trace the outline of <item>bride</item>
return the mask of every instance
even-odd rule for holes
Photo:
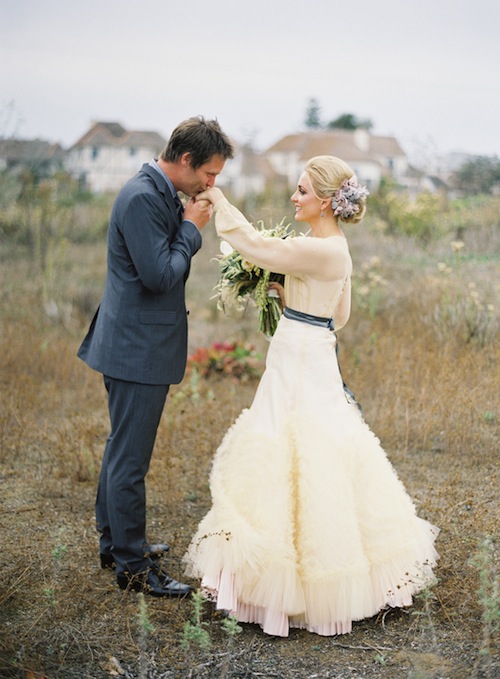
[[[212,506],[200,524],[184,558],[187,574],[200,579],[204,593],[241,622],[258,623],[267,634],[287,636],[290,627],[300,627],[321,635],[350,633],[353,621],[370,617],[386,606],[410,606],[413,595],[431,582],[437,554],[433,546],[439,530],[416,515],[414,505],[376,438],[345,391],[336,356],[336,332],[348,322],[350,311],[352,265],[347,242],[339,222],[358,223],[365,213],[367,192],[358,182],[348,164],[333,156],[319,156],[308,161],[292,197],[296,220],[310,225],[310,237],[282,239],[263,237],[216,187],[199,194],[196,200],[208,200],[213,206],[217,232],[249,261],[258,266],[285,275],[284,296],[286,307],[270,344],[263,375],[250,408],[244,410],[225,435],[215,455],[210,478]]]

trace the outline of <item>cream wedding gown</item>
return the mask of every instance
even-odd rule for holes
[[[257,622],[267,634],[287,636],[290,627],[300,627],[324,636],[351,632],[352,621],[370,617],[386,606],[411,605],[412,596],[430,582],[437,555],[433,545],[439,530],[417,516],[413,504],[376,438],[362,418],[356,406],[346,398],[336,356],[336,336],[330,330],[282,317],[269,347],[265,370],[250,408],[244,410],[225,436],[215,456],[210,478],[212,507],[200,524],[184,558],[188,575],[200,578],[205,592],[241,622]],[[249,260],[262,267],[286,274],[285,293],[288,307],[322,317],[348,316],[349,299],[338,305],[344,290],[350,295],[351,262],[346,240],[341,237],[319,238],[299,237],[283,240],[262,238],[235,208],[223,200],[214,207],[217,232]]]

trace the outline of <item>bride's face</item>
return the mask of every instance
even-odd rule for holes
[[[304,172],[299,179],[296,190],[291,197],[291,201],[295,204],[295,217],[296,221],[308,222],[312,219],[318,219],[321,208],[321,200],[315,196],[308,175]]]

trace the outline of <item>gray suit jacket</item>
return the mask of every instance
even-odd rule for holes
[[[77,355],[95,370],[116,379],[147,384],[175,384],[181,381],[185,371],[187,352],[187,313],[185,305],[185,284],[189,274],[191,258],[200,249],[202,241],[200,231],[190,222],[179,220],[171,192],[164,178],[148,164],[144,164],[140,171],[121,188],[113,207],[108,232],[107,274],[103,298]]]

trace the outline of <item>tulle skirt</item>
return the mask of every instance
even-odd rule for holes
[[[416,515],[415,507],[376,438],[345,393],[335,351],[336,336],[329,330],[282,317],[269,348],[265,370],[251,407],[243,411],[223,439],[215,456],[210,478],[212,507],[200,524],[184,558],[187,575],[201,579],[204,591],[216,601],[216,607],[227,611],[240,621],[259,623],[267,634],[287,636],[290,627],[299,627],[323,635],[350,633],[353,621],[373,616],[386,606],[410,606],[414,594],[432,582],[437,556],[434,545],[439,530]]]

